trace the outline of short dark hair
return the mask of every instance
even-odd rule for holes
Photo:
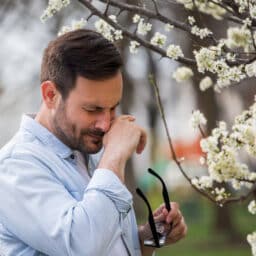
[[[122,59],[120,54],[115,45],[100,34],[94,31],[85,29],[79,29],[74,31],[68,32],[58,37],[54,40],[50,42],[44,52],[41,67],[41,83],[45,81],[49,80],[55,83],[57,88],[64,99],[68,96],[69,92],[75,87],[75,83],[78,76],[81,76],[91,80],[101,80],[110,78],[117,74],[122,65]]]

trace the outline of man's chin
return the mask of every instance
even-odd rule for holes
[[[99,152],[102,148],[102,143],[96,143],[98,144],[92,143],[94,144],[82,147],[82,151],[85,153],[90,154],[95,154]]]

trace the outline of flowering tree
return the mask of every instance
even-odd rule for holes
[[[201,77],[199,87],[202,92],[210,88],[220,93],[224,88],[235,84],[239,84],[242,80],[255,78],[256,74],[256,0],[167,0],[163,1],[151,0],[151,7],[142,0],[135,4],[117,0],[76,0],[89,12],[87,17],[75,22],[70,26],[66,26],[61,29],[60,34],[85,26],[95,15],[97,19],[94,25],[96,30],[109,40],[114,42],[125,38],[130,41],[129,49],[131,54],[135,54],[143,47],[157,53],[161,56],[179,62],[182,66],[178,67],[173,74],[173,78],[178,82],[182,82],[194,76]],[[191,119],[191,123],[194,128],[199,128],[202,134],[201,147],[206,156],[201,159],[202,164],[206,164],[208,168],[208,175],[200,177],[188,177],[182,166],[181,160],[177,159],[168,128],[156,80],[152,75],[150,81],[154,88],[160,112],[166,131],[172,156],[179,169],[194,189],[216,204],[222,206],[231,202],[237,202],[249,198],[253,198],[248,206],[249,213],[256,214],[256,172],[249,170],[248,166],[239,159],[240,151],[246,151],[251,157],[256,157],[256,103],[235,118],[232,128],[228,131],[226,122],[220,122],[212,131],[209,137],[204,134],[203,126],[207,121],[203,114],[198,110],[193,112]],[[175,29],[179,31],[194,41],[194,46],[187,58],[179,44],[171,43],[170,36]],[[48,6],[41,17],[42,21],[46,20],[64,7],[70,4],[70,0],[49,0]],[[203,23],[201,17],[205,17],[218,21],[220,28],[225,21],[228,25],[225,37],[219,37]],[[164,13],[163,5],[187,10],[188,15],[185,21],[174,19]],[[256,255],[256,231],[248,235],[247,240],[251,245],[253,255]],[[129,23],[122,24],[122,17],[124,13],[132,17]],[[157,31],[150,38],[148,33],[152,30]],[[243,195],[244,187],[247,192]]]

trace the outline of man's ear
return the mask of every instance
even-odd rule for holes
[[[55,83],[54,83],[51,81],[44,81],[41,85],[41,92],[43,101],[46,106],[50,109],[55,108],[56,105],[58,101],[58,96],[59,98],[60,94],[57,89]]]

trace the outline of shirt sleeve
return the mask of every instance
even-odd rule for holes
[[[39,251],[49,255],[63,256],[68,255],[82,256],[87,255],[105,255],[113,243],[121,233],[120,224],[120,217],[131,209],[132,201],[132,197],[130,193],[114,173],[109,170],[103,169],[97,169],[87,188],[81,201],[75,200],[64,186],[51,172],[49,166],[47,166],[39,159],[35,159],[28,155],[22,155],[22,157],[14,157],[5,159],[0,166],[0,221],[14,234],[25,243]]]

